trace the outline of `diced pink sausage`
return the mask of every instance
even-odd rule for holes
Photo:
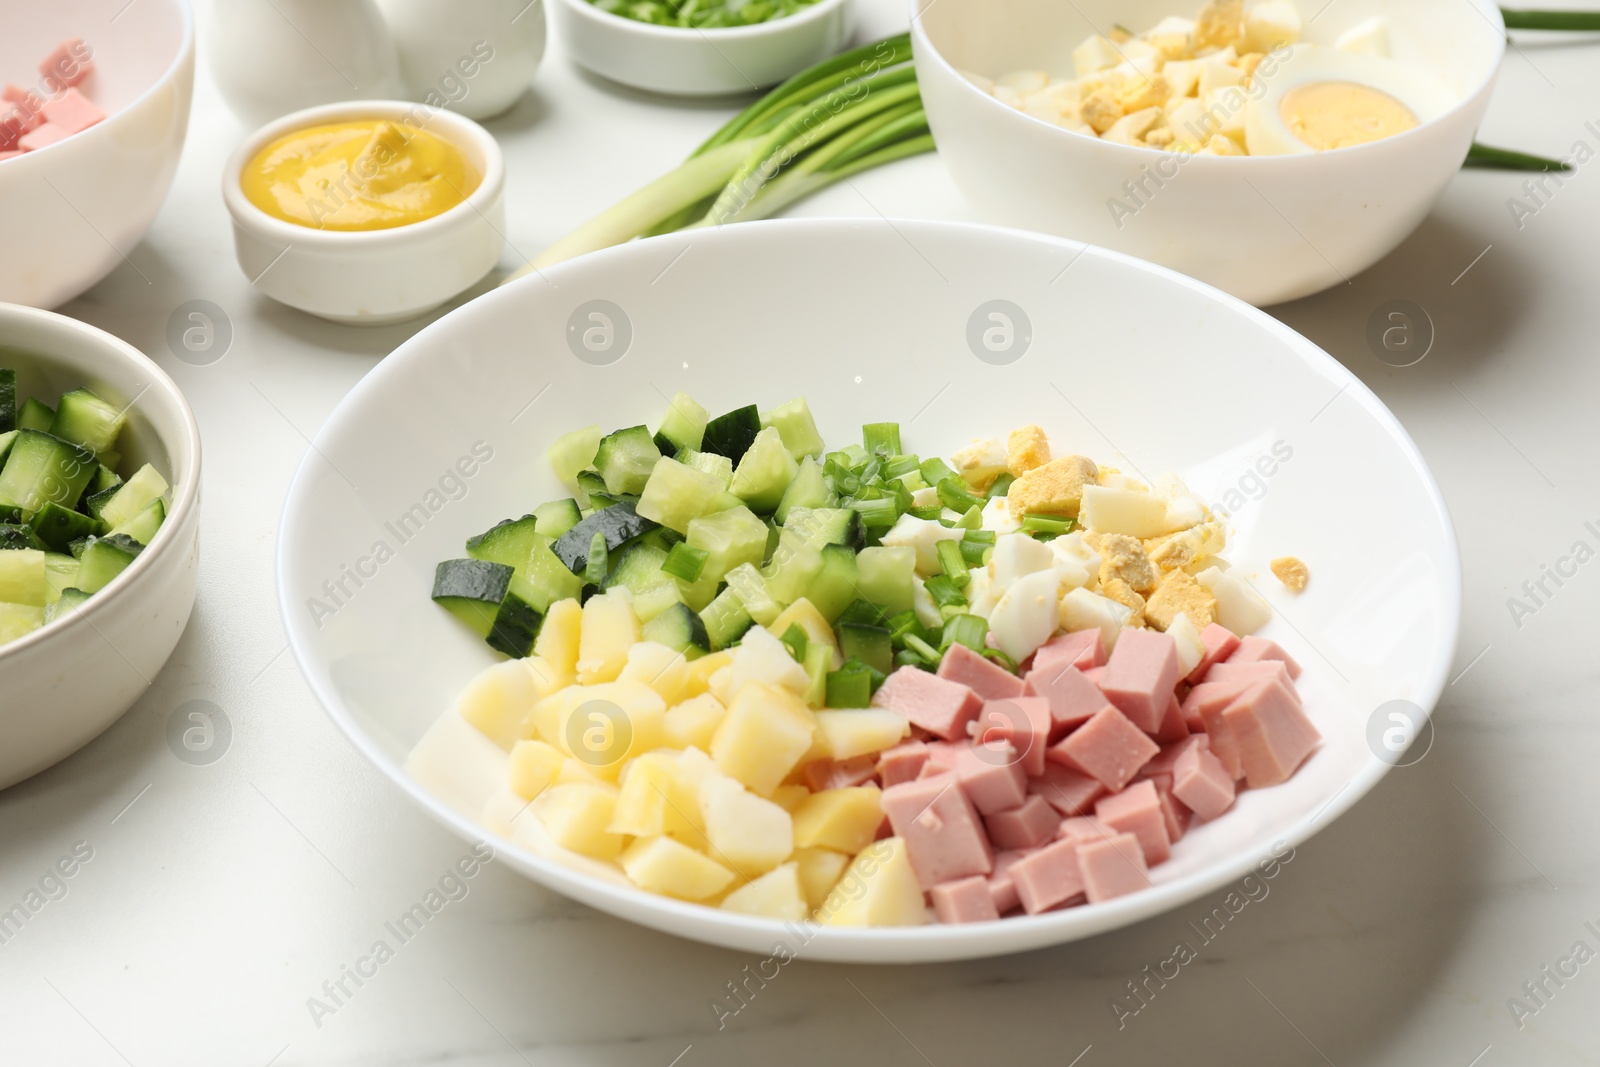
[[[1252,789],[1271,786],[1285,782],[1320,742],[1320,735],[1289,688],[1277,682],[1261,682],[1237,699],[1222,714],[1244,777]]]
[[[73,133],[51,123],[43,123],[17,139],[17,145],[24,151],[35,151],[67,139]]]
[[[1099,666],[1082,670],[1086,678],[1097,686],[1100,686],[1104,679],[1106,670],[1105,666]]]
[[[996,909],[999,914],[1003,915],[1019,907],[1019,900],[1014,882],[1010,875],[1011,868],[1025,857],[1026,853],[1013,850],[996,851],[993,870],[988,879],[989,890]]]
[[[1102,841],[1081,843],[1076,846],[1078,864],[1086,896],[1091,903],[1100,902],[1150,887],[1151,883],[1141,843],[1133,834],[1124,833]]]
[[[1027,676],[1026,683],[1031,694],[1048,701],[1052,722],[1052,740],[1057,740],[1105,708],[1112,706],[1100,689],[1078,668],[1070,664],[1059,664],[1040,668],[1036,666]]]
[[[991,841],[996,848],[1022,850],[1031,849],[1050,841],[1054,836],[1062,820],[1060,815],[1042,798],[1032,794],[1017,808],[985,816],[984,823]]]
[[[1140,770],[1138,777],[1154,777],[1162,775],[1171,776],[1178,760],[1187,749],[1193,747],[1208,747],[1209,738],[1203,733],[1193,733],[1179,741],[1161,746],[1161,751]]]
[[[975,741],[957,750],[953,769],[961,788],[977,810],[985,815],[1020,807],[1026,799],[1026,772],[1010,742],[997,740],[980,744]]]
[[[1197,746],[1186,749],[1176,764],[1172,789],[1174,795],[1203,819],[1215,819],[1231,807],[1236,797],[1236,782],[1220,761],[1208,750]]]
[[[982,701],[968,687],[908,665],[893,672],[873,697],[871,705],[886,708],[904,716],[914,724],[948,741],[965,740],[968,734],[967,728],[976,718],[982,707]]]
[[[1120,710],[1140,729],[1152,734],[1158,731],[1178,681],[1180,670],[1175,640],[1167,634],[1151,630],[1129,629],[1121,634],[1108,660],[1100,687],[1110,702]]]
[[[1216,623],[1210,623],[1201,634],[1204,650],[1201,660],[1186,678],[1192,683],[1203,680],[1212,666],[1216,663],[1227,659],[1240,645],[1240,639],[1231,631]]]
[[[1186,722],[1193,734],[1207,729],[1207,716],[1220,712],[1253,684],[1250,680],[1237,679],[1227,682],[1205,682],[1192,689],[1183,700],[1182,706]]]
[[[993,850],[982,828],[977,811],[953,777],[942,775],[934,778],[905,783],[883,790],[881,803],[894,834],[905,840],[909,862],[925,890],[940,883],[972,875],[987,875],[993,869]]]
[[[1124,787],[1147,761],[1159,752],[1159,746],[1117,709],[1112,707],[1104,709],[1049,750],[1049,759],[1095,778],[1109,790],[1116,791]]]
[[[1040,796],[1063,817],[1079,816],[1092,812],[1094,802],[1106,792],[1105,787],[1096,779],[1052,761],[1048,763],[1040,776],[1029,779],[1026,790],[1031,795]]]
[[[14,157],[18,157],[24,154],[21,150],[14,151],[0,151],[0,162]]]
[[[1167,823],[1155,785],[1150,780],[1140,780],[1121,792],[1103,798],[1096,804],[1095,817],[1118,833],[1132,833],[1139,841],[1147,864],[1151,865],[1165,861],[1170,855],[1170,839]]]
[[[1091,815],[1063,819],[1057,833],[1058,839],[1082,842],[1108,839],[1114,835],[1110,828]]]
[[[1058,635],[1039,648],[1034,655],[1032,669],[1036,671],[1072,665],[1081,671],[1105,665],[1106,655],[1102,632],[1097,628]]]
[[[1080,846],[1077,841],[1061,840],[1026,856],[1009,870],[1021,904],[1028,914],[1036,914],[1064,904],[1073,903],[1084,891],[1080,867],[1076,854]]]
[[[1053,723],[1049,702],[1043,697],[1019,697],[1010,699],[986,701],[979,718],[975,739],[981,741],[1006,740],[1016,749],[1023,768],[1029,776],[1036,776],[1043,772]]]
[[[968,687],[984,700],[996,700],[1022,696],[1023,682],[1019,677],[964,645],[955,642],[943,655],[937,673],[939,677]]]
[[[1293,679],[1287,664],[1277,660],[1263,660],[1238,663],[1230,661],[1216,664],[1207,675],[1207,684],[1227,684],[1234,683],[1250,685],[1260,681],[1280,680],[1298,700],[1298,694],[1292,685]]]
[[[1282,661],[1289,670],[1291,679],[1296,679],[1300,676],[1302,668],[1284,649],[1275,642],[1261,637],[1251,636],[1242,639],[1237,649],[1227,657],[1226,662],[1233,664],[1266,661]]]
[[[59,127],[68,134],[77,133],[104,120],[106,114],[75,88],[68,88],[65,93],[44,103],[42,111],[46,123]]]
[[[1172,793],[1172,780],[1170,776],[1163,775],[1151,780],[1155,786],[1165,821],[1169,840],[1174,844],[1186,833],[1192,819],[1193,811]]]
[[[1170,698],[1168,707],[1159,727],[1152,736],[1158,744],[1166,744],[1182,740],[1190,734],[1182,708],[1175,693]]]
[[[874,778],[876,773],[876,761],[868,754],[841,761],[825,758],[808,762],[802,770],[806,783],[814,793],[827,789],[846,788],[858,786]]]
[[[973,875],[934,886],[930,892],[932,903],[939,921],[945,923],[963,923],[996,920],[1000,916],[991,895],[988,879],[980,875]]]
[[[877,762],[876,769],[882,785],[886,787],[916,779],[930,757],[930,748],[925,742],[910,741],[884,751]]]
[[[69,38],[59,44],[39,65],[38,70],[53,86],[67,87],[79,85],[94,69],[90,50],[81,38]]]

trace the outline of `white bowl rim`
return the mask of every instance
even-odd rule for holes
[[[195,30],[193,10],[188,0],[172,0],[183,18],[183,37],[177,53],[172,62],[153,83],[126,105],[109,115],[101,122],[80,132],[86,133],[93,129],[112,128],[125,115],[134,110],[148,98],[174,80],[177,74],[193,57],[195,49]],[[1,162],[15,164],[49,151],[75,138],[75,135]]]
[[[609,883],[534,854],[508,839],[494,834],[429,792],[377,746],[336,694],[307,669],[313,658],[303,643],[303,625],[286,582],[290,537],[279,537],[276,554],[279,606],[289,645],[308,687],[354,747],[443,825],[470,841],[491,840],[495,848],[515,855],[514,864],[532,880],[575,901],[641,925],[711,944],[724,943],[701,931],[723,927],[752,934],[777,935],[789,929],[784,923],[723,911]],[[896,945],[936,946],[927,959],[979,958],[1032,950],[1106,932],[1162,913],[1238,879],[1256,867],[1260,857],[1244,850],[1177,880],[1096,905],[984,923],[885,928],[809,926],[810,939],[820,959],[845,959],[865,950],[892,954]],[[1170,268],[1072,239],[981,223],[906,220],[894,223],[896,229],[927,229],[1018,238],[1055,245],[1065,251],[1105,257],[1199,292],[1251,320],[1337,382],[1387,430],[1422,481],[1448,550],[1442,591],[1441,655],[1428,669],[1414,700],[1429,718],[1445,687],[1461,627],[1461,566],[1458,542],[1444,497],[1424,457],[1398,419],[1356,375],[1309,339],[1252,305]],[[591,253],[567,263],[616,259],[637,255],[636,248],[692,241],[760,243],[769,230],[856,230],[873,220],[838,218],[769,219],[690,234],[680,231]],[[1292,847],[1304,843],[1366,795],[1392,767],[1374,756],[1321,810],[1296,822],[1279,836]],[[402,344],[348,392],[318,430],[319,440],[382,379],[401,372],[408,350],[427,345],[475,300],[432,323]],[[315,441],[301,460],[285,499],[279,531],[297,528],[301,499],[320,454]],[[509,300],[569,268],[566,262],[488,293],[478,299]],[[641,910],[657,913],[662,922],[643,922],[628,915]],[[1050,928],[1068,929],[1088,927],[1070,936],[1053,937]],[[919,959],[908,954],[877,962]]]
[[[409,244],[477,218],[488,219],[487,209],[504,192],[505,160],[497,139],[478,122],[456,112],[412,101],[375,99],[345,101],[315,106],[287,114],[257,129],[229,157],[222,174],[222,195],[233,221],[276,244],[344,251],[380,250],[387,246]],[[483,153],[486,165],[478,187],[461,202],[436,215],[417,222],[375,230],[349,231],[315,229],[278,219],[261,210],[244,195],[240,181],[244,167],[269,143],[298,129],[356,118],[400,119],[421,109],[433,112],[419,128],[438,133],[459,149],[465,140]],[[440,121],[448,133],[429,128]]]
[[[57,619],[0,648],[0,667],[4,667],[6,657],[86,626],[94,627],[95,618],[110,609],[110,603],[153,565],[152,558],[173,548],[173,538],[197,503],[200,486],[201,444],[197,420],[180,387],[152,360],[123,339],[66,315],[22,305],[0,303],[0,326],[7,321],[32,320],[51,328],[78,334],[134,366],[140,375],[150,378],[147,389],[158,389],[167,394],[181,416],[182,430],[178,440],[160,439],[171,455],[183,462],[184,480],[175,488],[167,518],[153,540],[123,571],[68,616]],[[55,354],[24,349],[23,354],[32,360],[62,367],[62,358]],[[170,479],[173,471],[160,472]]]
[[[824,18],[826,13],[836,8],[848,5],[853,0],[818,0],[802,12],[750,26],[705,28],[697,27],[667,27],[632,19],[602,10],[588,0],[554,0],[572,10],[581,12],[598,24],[611,26],[625,32],[629,30],[664,40],[688,40],[690,33],[705,38],[715,37],[724,40],[747,39],[774,35],[784,30]]]
[[[1307,166],[1306,160],[1344,157],[1369,150],[1376,146],[1403,143],[1449,120],[1467,107],[1493,84],[1503,60],[1508,37],[1500,7],[1488,0],[1465,0],[1497,30],[1494,59],[1483,78],[1442,113],[1401,133],[1356,145],[1330,150],[1270,155],[1208,156],[1190,152],[1186,162],[1200,162],[1202,167],[1277,166]],[[914,44],[918,44],[966,89],[1006,112],[1020,116],[1042,128],[1067,136],[1084,145],[1096,144],[1133,162],[1173,155],[1165,150],[1149,146],[1125,145],[1064,128],[1011,107],[971,83],[933,44],[922,22],[923,0],[909,0],[911,11],[911,33]]]

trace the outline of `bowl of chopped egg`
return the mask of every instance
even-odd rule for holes
[[[1161,263],[1262,306],[1304,297],[1348,280],[1389,253],[1419,225],[1463,161],[1488,104],[1505,46],[1504,19],[1489,0],[1356,0],[1324,7],[1287,0],[1210,0],[1198,9],[1170,0],[1093,0],[1064,6],[1047,0],[913,0],[912,38],[922,96],[941,157],[966,197],[986,220],[1080,239]]]

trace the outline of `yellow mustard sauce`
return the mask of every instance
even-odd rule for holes
[[[380,119],[324,125],[294,131],[269,144],[248,163],[241,177],[241,188],[252,204],[273,217],[309,228],[342,231],[372,231],[413,224],[438,215],[463,202],[482,180],[460,150],[444,139],[418,128]]]
[[[1407,131],[1418,126],[1417,117],[1409,108],[1389,94],[1365,85],[1340,80],[1297,86],[1285,94],[1280,105],[1280,113],[1294,136],[1314,149],[1321,151],[1367,143]]]

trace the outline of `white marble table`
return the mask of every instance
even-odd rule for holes
[[[1593,613],[1600,604],[1600,564],[1584,566],[1532,612],[1513,619],[1510,598],[1600,524],[1600,363],[1594,359],[1600,180],[1583,167],[1518,226],[1510,206],[1523,176],[1466,172],[1415,237],[1351,285],[1275,311],[1343,361],[1395,409],[1433,465],[1457,519],[1466,563],[1465,629],[1432,749],[1303,847],[1276,880],[1121,1028],[1108,1002],[1162,961],[1222,895],[1108,936],[1011,959],[899,969],[789,964],[720,1029],[710,1005],[754,960],[636,928],[563,900],[492,864],[378,970],[335,1002],[325,991],[467,850],[365,765],[314,703],[285,650],[272,584],[279,504],[308,439],[349,387],[422,323],[367,330],[333,327],[268,302],[236,270],[216,175],[244,130],[223,108],[203,68],[189,143],[171,198],[132,260],[66,310],[148,351],[188,392],[205,434],[205,513],[199,603],[177,653],[137,708],[79,755],[0,796],[0,909],[22,900],[65,854],[93,855],[0,951],[0,1062],[7,1065],[572,1064],[621,1065],[1082,1063],[1557,1065],[1600,1062],[1600,961],[1532,1000],[1521,989],[1582,942],[1600,951],[1595,704],[1600,696]],[[730,111],[727,105],[676,106],[603,85],[574,71],[556,43],[527,98],[492,126],[509,155],[509,237],[529,254],[675,162]],[[1566,153],[1600,114],[1599,45],[1527,41],[1510,54],[1483,139],[1545,153]],[[802,214],[969,216],[934,157],[869,174],[800,206]],[[1420,303],[1438,331],[1428,358],[1404,370],[1381,363],[1363,340],[1370,313],[1391,298]],[[195,298],[223,308],[234,330],[231,351],[210,367],[180,362],[165,341],[170,313]],[[232,729],[223,758],[206,766],[180,762],[167,742],[169,721],[195,699],[220,707]],[[904,22],[900,0],[868,0],[863,35],[891,32]],[[1506,1001],[1515,995],[1536,1011],[1516,1023]]]

